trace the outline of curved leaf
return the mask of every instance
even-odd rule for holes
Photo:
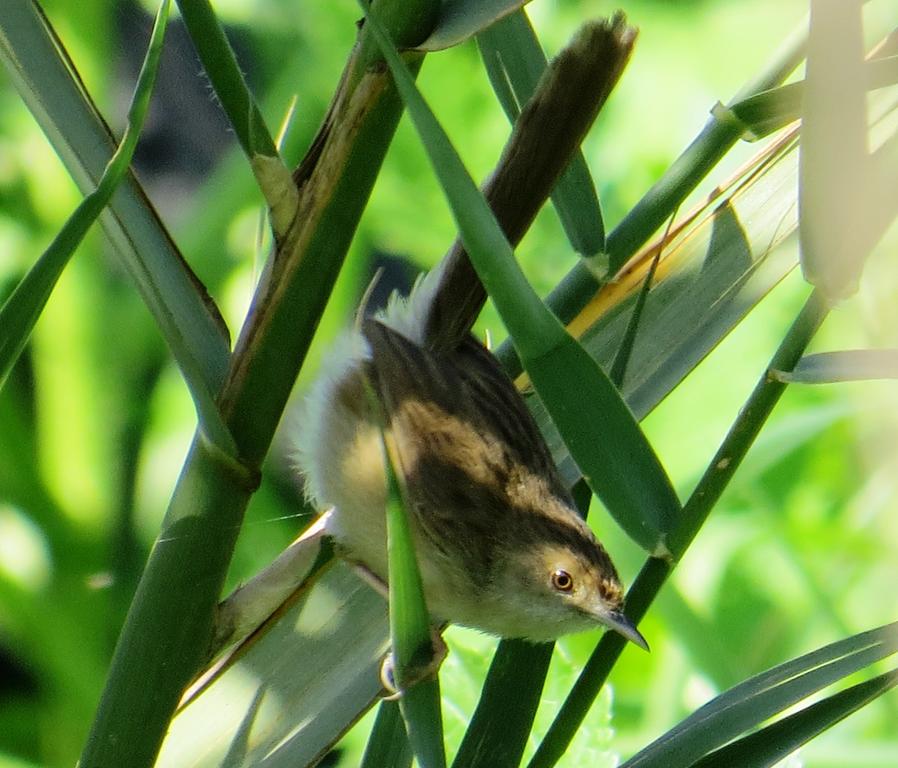
[[[489,78],[509,120],[514,123],[520,112],[520,107],[531,98],[547,65],[546,57],[523,9],[508,16],[482,32],[477,39]],[[578,150],[552,192],[552,200],[567,236],[574,250],[584,257],[594,257],[604,250],[604,227],[600,205],[593,181],[582,152]]]
[[[155,319],[186,378],[200,377],[208,390],[217,394],[224,380],[230,356],[227,329],[208,294],[182,258],[135,180],[129,174],[123,181],[105,213],[100,216],[101,223]],[[0,54],[14,83],[77,184],[85,193],[95,189],[115,147],[111,134],[83,86],[73,64],[38,6],[28,0],[9,0],[0,6]]]
[[[803,357],[792,371],[771,370],[771,375],[778,381],[792,383],[814,384],[881,379],[898,379],[898,349],[870,349],[868,350],[851,350],[816,354]]]
[[[620,395],[607,376],[540,301],[514,260],[513,252],[479,190],[465,170],[448,139],[415,86],[411,76],[391,43],[375,23],[370,26],[380,45],[450,203],[469,256],[508,329],[524,365],[586,480],[626,531],[647,550],[665,552],[663,537],[681,506],[658,459]],[[589,50],[594,38],[606,33],[601,24],[585,26],[571,45],[571,55]]]
[[[423,680],[408,679],[408,675],[414,675],[435,662],[431,627],[404,501],[405,496],[395,468],[403,466],[390,431],[386,427],[382,434],[385,465],[388,480],[387,525],[389,580],[390,628],[395,677],[400,693],[400,707],[405,721],[409,741],[421,768],[444,768],[446,764],[444,749],[439,683],[433,670],[427,670]]]
[[[205,691],[181,710],[173,720],[156,764],[160,768],[227,765],[231,768],[250,768],[261,764],[279,768],[294,768],[315,763],[383,690],[379,674],[382,660],[390,645],[386,601],[358,578],[347,564],[337,561],[285,611],[281,618]],[[234,734],[251,723],[240,758],[230,753]]]
[[[898,622],[847,638],[778,666],[740,684],[712,700],[625,763],[621,768],[638,768],[688,766],[701,757],[814,693],[898,651]]]
[[[414,49],[431,52],[454,46],[473,36],[505,16],[524,6],[530,0],[442,0],[438,20],[430,36]]]
[[[693,764],[693,768],[711,768],[722,765],[732,768],[771,768],[804,744],[898,685],[898,670],[894,670],[833,695],[777,722],[732,743],[710,754]]]

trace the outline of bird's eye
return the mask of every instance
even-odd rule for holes
[[[558,569],[552,573],[551,579],[552,585],[558,591],[567,593],[573,589],[573,578],[566,570]]]

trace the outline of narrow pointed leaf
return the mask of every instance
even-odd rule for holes
[[[800,747],[898,685],[898,670],[894,670],[833,695],[777,722],[732,743],[710,754],[693,764],[693,768],[711,768],[724,765],[728,768],[771,768]]]
[[[414,82],[383,30],[373,22],[372,33],[379,42],[453,210],[464,244],[480,277],[496,305],[535,386],[587,481],[627,532],[648,551],[664,551],[663,536],[680,506],[662,466],[628,408],[606,375],[539,300],[516,263],[512,251],[486,203],[415,86]],[[589,45],[590,27],[581,32],[580,44]],[[580,406],[573,410],[568,404],[577,402]]]
[[[437,23],[429,37],[415,48],[422,51],[436,51],[454,46],[475,35],[505,16],[524,6],[530,0],[442,0]]]
[[[128,113],[128,121],[122,140],[112,156],[95,190],[88,194],[20,284],[0,310],[0,387],[5,380],[23,348],[59,277],[85,235],[107,205],[128,171],[147,112],[161,53],[170,4],[170,0],[163,0],[159,7],[145,58],[140,71]],[[214,394],[195,364],[191,361],[182,368],[204,432],[226,454],[234,455],[234,441],[222,420],[215,402]]]
[[[99,220],[134,280],[182,370],[194,372],[211,392],[217,392],[225,378],[229,356],[227,329],[207,293],[178,252],[140,188],[129,173]],[[115,148],[110,132],[80,81],[75,68],[39,7],[28,0],[9,0],[0,6],[0,56],[13,82],[79,187],[86,193],[95,190]]]
[[[395,469],[397,460],[394,447],[388,434],[384,434],[384,454],[386,458],[385,464],[389,481],[387,514],[391,632],[396,669],[397,684],[403,685],[403,673],[419,662],[422,649],[427,650],[431,643],[429,617],[426,606],[412,538]]]
[[[814,693],[898,651],[898,624],[891,624],[840,641],[771,669],[736,686],[702,707],[673,729],[626,762],[622,768],[648,768],[652,766],[689,765],[696,760]]]
[[[771,370],[771,375],[779,381],[793,383],[813,384],[898,378],[898,349],[850,350],[816,354],[803,357],[792,371]]]
[[[400,706],[409,743],[421,768],[446,768],[438,677],[433,665],[442,660],[435,658],[431,621],[426,603],[415,549],[406,509],[405,466],[393,436],[387,415],[396,404],[387,400],[379,401],[374,384],[366,384],[366,393],[372,412],[380,414],[382,455],[387,487],[386,514],[390,634],[392,649],[393,678],[400,695]],[[375,380],[383,375],[376,354],[372,362]],[[381,396],[388,397],[382,390]]]
[[[478,37],[478,43],[489,77],[509,120],[514,123],[520,112],[520,108],[533,94],[548,61],[523,9],[508,16],[482,32]],[[582,152],[578,150],[556,185],[552,195],[552,200],[572,247],[582,256],[590,257],[602,252],[604,248],[604,227],[600,205],[593,181]]]
[[[758,139],[786,126],[801,117],[806,84],[803,80],[764,91],[732,104],[729,109],[746,127],[753,139]],[[869,60],[864,64],[865,86],[868,90],[883,88],[898,83],[898,55]]]
[[[410,768],[413,757],[398,703],[385,700],[380,703],[360,768]]]
[[[406,676],[433,663],[431,627],[404,502],[404,496],[396,472],[400,460],[389,432],[383,432],[385,466],[388,480],[387,521],[390,623],[395,679],[401,692],[400,707],[405,721],[409,742],[421,768],[443,768],[446,764],[444,749],[439,684],[434,672],[417,682],[407,683]]]

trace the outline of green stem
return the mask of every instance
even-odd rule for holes
[[[146,569],[142,577],[117,644],[105,691],[79,764],[83,766],[151,766],[183,689],[204,659],[211,636],[214,614],[244,509],[232,499],[247,499],[253,488],[247,486],[245,476],[230,471],[230,465],[219,462],[220,453],[209,443],[197,439],[192,447]]]
[[[244,152],[250,158],[257,154],[273,157],[278,157],[277,148],[247,85],[236,59],[234,52],[212,7],[208,0],[177,0],[181,15],[208,77]]]
[[[791,371],[799,361],[808,345],[828,313],[830,305],[819,291],[814,290],[811,294],[771,360],[763,377],[759,380],[739,415],[684,507],[681,521],[669,536],[668,543],[675,561],[681,558],[732,478],[785,389],[787,385],[770,377],[770,370]]]
[[[186,462],[115,651],[99,710],[80,763],[83,768],[152,765],[182,692],[204,662],[214,631],[215,610],[247,503],[254,489],[252,479],[266,452],[402,112],[402,104],[387,73],[376,68],[363,74],[357,87],[333,114],[334,124],[316,154],[305,182],[303,214],[280,246],[261,285],[235,351],[220,402],[222,414],[235,441],[242,463],[227,461],[209,444],[198,437]],[[413,56],[416,69],[424,56]],[[346,67],[355,66],[355,54]]]
[[[315,190],[307,194],[294,227],[276,255],[236,345],[235,358],[220,402],[226,422],[240,445],[242,458],[257,466],[266,453],[365,206],[402,111],[402,103],[387,73],[376,72],[367,74],[335,114],[326,146],[305,185]],[[423,59],[419,54],[412,66],[416,73]]]
[[[786,384],[773,380],[768,374],[769,369],[792,370],[828,313],[829,306],[821,294],[814,290],[783,340],[708,467],[684,507],[681,519],[669,536],[668,543],[674,559],[670,561],[649,557],[627,595],[627,614],[636,623],[642,618],[672,571],[675,564],[683,555],[735,473],[785,389]],[[550,768],[558,762],[578,730],[626,644],[620,635],[608,632],[600,640],[530,762],[527,768]]]

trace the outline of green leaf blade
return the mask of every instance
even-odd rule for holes
[[[520,107],[531,98],[547,65],[547,59],[525,12],[522,8],[483,31],[478,37],[478,43],[490,80],[508,118],[513,124],[520,112]],[[600,205],[593,181],[582,152],[578,150],[552,191],[552,200],[568,239],[575,251],[587,259],[604,251],[604,225]]]
[[[789,383],[816,384],[898,378],[898,349],[864,349],[822,353],[804,356],[792,371],[771,370],[771,374],[776,380]]]
[[[411,532],[395,471],[395,452],[385,446],[389,489],[386,514],[387,518],[391,631],[397,682],[402,689],[404,671],[420,664],[422,651],[429,649],[431,643],[429,615],[427,610]],[[389,436],[385,435],[385,445],[389,445]]]
[[[898,670],[894,670],[833,695],[800,711],[711,753],[694,764],[695,768],[711,768],[724,764],[730,768],[771,768],[803,745],[898,685]]]
[[[421,768],[445,768],[446,763],[443,733],[439,684],[433,664],[441,660],[435,657],[430,617],[427,608],[415,550],[404,501],[405,496],[396,469],[401,463],[390,433],[385,429],[382,433],[388,493],[386,515],[387,527],[390,621],[392,647],[393,673],[400,695],[400,706],[405,723],[409,742]],[[374,398],[373,392],[369,391],[369,400]]]
[[[203,380],[208,391],[218,392],[225,378],[230,354],[227,330],[216,307],[177,249],[133,177],[127,174],[99,220],[138,288],[182,370],[188,369]],[[13,82],[80,189],[88,194],[96,189],[115,149],[111,134],[83,86],[71,60],[38,5],[23,0],[9,0],[0,16],[0,56]]]
[[[898,624],[892,624],[847,638],[773,668],[738,685],[706,704],[677,726],[626,762],[622,768],[662,768],[675,759],[681,764],[691,763],[819,690],[898,651]]]
[[[410,768],[413,757],[398,703],[394,701],[382,701],[379,706],[376,718],[365,751],[360,768]]]
[[[450,204],[466,248],[483,283],[492,298],[537,389],[587,480],[628,532],[647,550],[666,552],[663,537],[680,505],[664,470],[623,400],[593,359],[569,335],[536,295],[515,261],[512,250],[487,205],[381,27],[375,21],[370,26],[383,51]],[[634,462],[637,469],[620,473],[621,455]],[[575,402],[583,404],[575,413],[567,404]],[[599,431],[589,433],[584,424]],[[612,446],[610,440],[622,441],[620,445]]]
[[[664,470],[618,390],[598,365],[575,340],[567,336],[564,341],[548,352],[536,358],[521,354],[523,364],[586,481],[625,531],[648,552],[667,553],[665,535],[672,527],[681,506]]]
[[[426,40],[416,46],[417,50],[432,52],[452,47],[477,34],[482,30],[525,5],[530,0],[443,0],[440,4],[440,13],[435,27]]]

